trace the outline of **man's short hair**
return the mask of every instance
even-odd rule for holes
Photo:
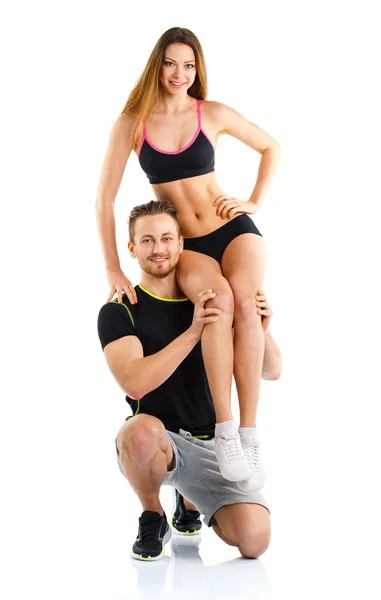
[[[177,229],[179,236],[181,235],[180,228],[177,218],[177,213],[175,209],[172,204],[166,201],[160,201],[156,200],[134,207],[131,212],[129,216],[128,222],[129,230],[129,237],[131,242],[135,243],[134,237],[135,231],[135,226],[136,220],[140,217],[150,215],[168,214],[173,218],[176,224]]]

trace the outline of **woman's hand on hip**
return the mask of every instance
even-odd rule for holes
[[[121,269],[107,271],[107,276],[108,282],[110,286],[110,293],[107,302],[110,302],[115,294],[117,294],[118,303],[122,303],[122,296],[123,292],[126,294],[130,302],[134,304],[138,302],[136,292],[131,282],[126,277]]]
[[[258,205],[252,202],[248,201],[242,201],[232,197],[222,195],[215,199],[213,204],[216,208],[216,214],[223,219],[230,219],[236,214],[255,214],[258,209]]]

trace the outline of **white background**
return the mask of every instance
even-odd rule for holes
[[[88,1],[45,2],[12,2],[1,13],[2,94],[1,127],[2,386],[0,427],[1,455],[1,539],[4,598],[125,599],[163,596],[181,598],[191,593],[248,598],[379,598],[378,574],[380,529],[379,448],[380,216],[380,49],[376,2],[303,1],[166,2]],[[269,195],[255,220],[265,239],[268,257],[264,288],[274,311],[272,330],[283,352],[283,375],[279,382],[263,382],[258,424],[267,476],[265,492],[272,507],[272,545],[259,561],[228,562],[239,555],[206,530],[199,549],[203,564],[176,559],[170,547],[162,567],[136,573],[128,560],[141,507],[116,467],[113,440],[128,411],[122,394],[108,370],[97,338],[96,318],[109,293],[95,222],[95,200],[100,171],[110,131],[160,34],[176,25],[192,28],[203,45],[209,74],[209,98],[229,104],[274,136],[282,144],[282,163]],[[221,138],[216,155],[216,179],[226,192],[246,200],[254,185],[260,156],[231,138]],[[155,197],[134,155],[128,164],[116,204],[118,245],[124,271],[137,284],[138,268],[127,256],[127,216],[132,207]],[[169,566],[166,582],[149,592]],[[163,492],[166,511],[171,512],[170,494]]]

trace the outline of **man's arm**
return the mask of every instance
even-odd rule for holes
[[[204,325],[216,321],[221,311],[215,308],[204,309],[205,302],[216,296],[210,289],[199,294],[195,306],[192,324],[186,331],[157,353],[144,357],[141,342],[136,336],[131,335],[125,336],[106,345],[104,349],[104,353],[109,367],[116,380],[125,393],[132,399],[138,400],[159,386],[171,376],[176,369],[191,351],[200,339]]]
[[[272,336],[269,330],[270,323],[273,313],[269,304],[263,291],[259,290],[256,296],[257,313],[261,316],[263,329],[265,338],[265,343],[264,356],[262,370],[262,378],[266,380],[278,380],[280,377],[282,369],[281,353],[279,348]]]
[[[263,363],[262,370],[262,379],[267,380],[278,380],[280,377],[282,369],[281,354],[280,350],[278,346],[272,336],[269,330],[265,334],[265,347]]]

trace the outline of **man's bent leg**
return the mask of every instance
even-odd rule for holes
[[[148,415],[142,414],[135,416],[124,423],[117,436],[117,446],[120,462],[124,473],[140,500],[144,511],[153,511],[163,515],[163,509],[160,503],[159,496],[160,487],[167,471],[171,470],[174,460],[173,450],[163,424],[158,418]]]
[[[229,545],[236,546],[244,557],[251,558],[257,558],[266,551],[269,545],[271,533],[270,514],[266,508],[258,504],[243,504],[234,504],[225,506],[217,510],[214,516],[216,523],[212,525],[213,529],[220,538]]]

